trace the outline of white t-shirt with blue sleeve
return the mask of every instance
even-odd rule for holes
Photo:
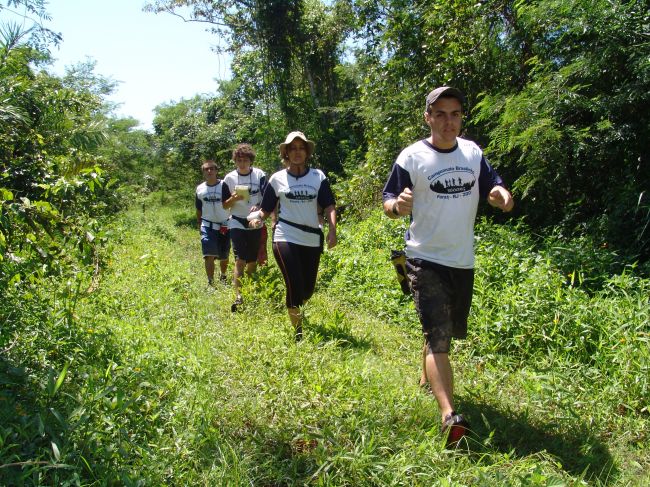
[[[479,200],[486,197],[494,186],[503,184],[502,180],[490,165],[480,149],[474,142],[457,137],[457,146],[448,150],[437,149],[427,140],[421,140],[409,146],[399,154],[383,191],[383,201],[395,198],[408,186],[413,191],[413,208],[410,225],[406,237],[406,253],[408,258],[417,258],[455,268],[470,269],[474,267],[474,226]]]
[[[207,222],[221,224],[225,224],[229,217],[229,212],[223,208],[223,182],[219,181],[214,185],[208,185],[205,181],[197,186],[195,196],[195,206],[197,210],[201,211],[201,217],[203,222]]]
[[[243,199],[235,202],[230,209],[231,215],[245,220],[250,212],[252,207],[260,205],[263,193],[267,183],[265,171],[253,166],[248,174],[240,174],[237,170],[233,170],[224,177],[224,200],[228,200],[235,191],[235,186],[241,185],[249,187],[249,195],[247,199]],[[251,230],[235,218],[231,218],[229,224],[229,228]]]
[[[286,169],[274,173],[269,180],[262,203],[262,209],[269,214],[278,206],[278,218],[314,229],[319,229],[318,210],[318,205],[323,209],[335,204],[335,198],[325,174],[319,169],[309,168],[305,174],[298,176],[291,175]],[[320,247],[320,235],[302,230],[284,222],[278,220],[273,237],[273,242],[287,242],[312,247]]]

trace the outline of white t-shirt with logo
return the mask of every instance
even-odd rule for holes
[[[253,206],[259,207],[266,184],[266,173],[260,169],[255,167],[251,167],[251,171],[245,175],[240,174],[237,170],[233,170],[224,177],[224,200],[228,200],[235,191],[235,186],[240,185],[247,186],[249,191],[249,198],[236,201],[230,209],[231,214],[237,217],[244,219],[248,216]],[[229,223],[229,228],[244,229],[249,229],[232,217]]]
[[[196,209],[201,211],[201,218],[209,222],[223,224],[229,219],[229,212],[223,208],[223,181],[219,180],[216,184],[211,186],[204,182],[198,185],[196,189],[195,202]]]
[[[449,150],[437,149],[426,140],[419,141],[404,149],[397,158],[383,192],[384,201],[395,198],[408,186],[413,191],[413,208],[410,225],[406,237],[406,253],[408,258],[418,258],[454,268],[472,269],[474,265],[474,225],[479,199],[486,197],[495,185],[502,185],[502,180],[490,165],[480,149],[474,142],[457,137],[457,146]]]
[[[286,169],[274,173],[269,180],[262,203],[262,209],[267,213],[273,212],[278,202],[278,217],[291,222],[317,229],[319,228],[318,211],[318,206],[324,209],[336,203],[328,181],[324,173],[320,169],[309,168],[306,173],[300,176],[291,175]],[[279,220],[274,231],[273,242],[288,242],[306,246],[315,247],[320,246],[320,236],[300,229]]]

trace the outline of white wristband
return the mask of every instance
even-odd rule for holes
[[[259,219],[261,220],[262,218],[262,212],[261,210],[257,210],[257,211],[252,212],[247,216],[247,220],[250,221],[251,221]]]

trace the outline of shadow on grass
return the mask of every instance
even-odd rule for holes
[[[350,472],[367,467],[360,456],[355,466],[359,452],[349,450],[343,445],[328,445],[326,438],[336,438],[341,432],[328,431],[325,427],[318,436],[296,433],[304,430],[304,426],[285,424],[286,428],[272,427],[269,418],[249,418],[234,427],[219,421],[219,429],[213,428],[205,434],[211,439],[199,446],[196,457],[202,468],[210,468],[214,463],[214,443],[225,443],[233,444],[233,453],[240,461],[229,463],[248,472],[250,484],[271,486],[288,485],[312,485],[326,462],[347,456],[350,462]],[[546,452],[558,460],[569,475],[586,480],[590,484],[608,486],[617,484],[619,473],[611,456],[604,445],[590,434],[587,426],[578,422],[566,433],[557,433],[557,424],[533,426],[527,416],[500,411],[487,404],[461,401],[460,408],[471,418],[474,441],[470,441],[470,458],[477,463],[485,465],[491,451],[509,454],[515,464],[517,458],[524,458]],[[346,473],[338,472],[338,480]],[[368,485],[378,485],[368,481]]]
[[[366,350],[370,349],[373,343],[372,340],[366,337],[358,337],[352,334],[350,329],[346,327],[333,324],[306,324],[305,328],[312,331],[314,336],[313,341],[317,342],[335,342],[339,348],[344,348]]]
[[[532,425],[526,414],[519,414],[501,411],[488,404],[460,401],[459,409],[472,419],[472,434],[479,442],[493,435],[485,449],[508,453],[512,452],[520,457],[546,452],[557,458],[566,472],[578,477],[582,476],[589,481],[597,480],[602,485],[614,484],[618,476],[618,470],[611,455],[604,444],[594,437],[587,426],[576,419],[567,432],[558,432],[558,424],[551,423],[540,427]],[[471,442],[473,452],[481,454],[479,443]]]
[[[199,435],[201,442],[193,447],[195,466],[199,471],[208,471],[216,468],[222,471],[219,485],[255,485],[272,487],[294,485],[299,486],[310,485],[313,476],[319,467],[318,458],[313,454],[319,443],[315,440],[296,438],[293,431],[280,431],[269,428],[268,422],[253,419],[244,421],[235,428],[220,423],[219,430],[209,426],[204,435]]]
[[[16,411],[25,411],[24,405],[20,402],[25,400],[24,395],[24,391],[28,390],[26,386],[27,382],[27,373],[25,367],[17,366],[0,355],[0,384],[2,387],[0,390],[0,425],[8,425],[10,421],[15,421],[19,418]],[[34,398],[30,396],[30,400],[33,402]]]
[[[197,228],[197,221],[196,216],[187,214],[183,213],[174,215],[174,225],[177,227],[189,227],[193,229]]]
[[[9,361],[0,356],[0,437],[2,444],[0,450],[0,485],[29,485],[28,478],[37,478],[37,469],[42,474],[41,481],[47,484],[45,474],[46,468],[40,469],[39,464],[50,464],[44,458],[51,444],[50,440],[62,434],[59,425],[39,403],[39,399],[28,379],[27,367]]]

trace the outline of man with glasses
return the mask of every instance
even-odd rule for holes
[[[513,208],[514,202],[511,195],[478,146],[472,141],[459,137],[462,123],[464,96],[458,89],[440,86],[427,95],[424,119],[430,130],[430,136],[411,145],[402,151],[395,162],[383,192],[383,210],[390,219],[409,215],[410,223],[406,238],[407,270],[415,305],[424,334],[423,367],[420,384],[429,385],[440,409],[443,433],[447,438],[447,446],[455,446],[468,430],[468,423],[462,415],[456,413],[453,401],[453,375],[448,355],[452,338],[465,338],[467,334],[467,323],[473,291],[474,265],[474,225],[479,199],[486,199],[490,205],[507,212]]]
[[[229,216],[228,211],[223,208],[223,181],[218,179],[216,163],[212,160],[207,160],[201,165],[204,181],[197,186],[195,200],[197,224],[201,235],[202,252],[208,281],[208,285],[212,286],[214,282],[215,259],[219,259],[220,267],[220,281],[224,283],[228,281],[227,276],[228,260],[230,249],[230,239],[227,220]]]

